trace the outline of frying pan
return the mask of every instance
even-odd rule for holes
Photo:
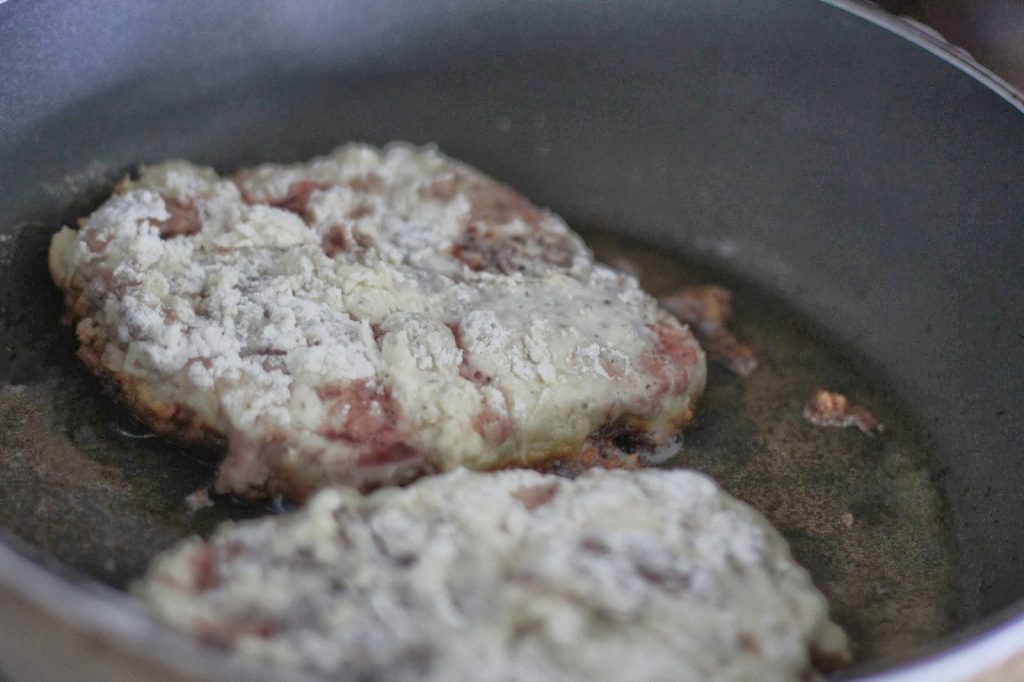
[[[856,365],[864,380],[894,397],[927,455],[926,480],[941,493],[950,546],[947,627],[940,634],[838,674],[898,680],[966,679],[1024,653],[1024,438],[1019,424],[1024,370],[1024,108],[1017,94],[979,67],[877,12],[836,0],[687,0],[668,4],[477,1],[211,2],[11,0],[0,4],[0,607],[0,665],[24,679],[281,679],[283,672],[255,669],[152,624],[120,589],[137,576],[152,552],[189,532],[206,532],[215,520],[184,516],[172,503],[209,479],[217,456],[151,439],[78,367],[44,263],[49,234],[93,209],[116,180],[139,164],[178,156],[228,171],[263,160],[300,160],[349,140],[430,142],[508,182],[576,224],[596,224],[747,284],[753,300],[773,301]],[[226,505],[217,518],[268,512]]]

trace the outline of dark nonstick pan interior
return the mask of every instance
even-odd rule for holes
[[[1024,443],[1019,426],[1024,355],[1024,192],[1024,117],[985,87],[906,41],[824,3],[753,0],[679,2],[658,8],[630,3],[438,2],[260,3],[57,2],[14,0],[0,7],[0,40],[6,65],[0,83],[0,527],[7,539],[42,563],[121,588],[138,575],[153,552],[192,532],[207,532],[217,520],[273,511],[224,502],[191,516],[182,499],[211,477],[217,456],[151,438],[79,366],[44,264],[49,234],[95,207],[115,180],[141,163],[179,156],[227,171],[262,160],[297,161],[349,140],[431,142],[519,188],[584,231],[600,254],[631,257],[654,290],[712,278],[737,288],[741,332],[762,345],[769,362],[748,384],[715,370],[698,429],[687,435],[680,462],[707,470],[778,523],[828,595],[863,661],[898,658],[1013,606],[1024,590],[1019,549],[1024,539]],[[799,421],[800,402],[816,381],[845,391],[874,408],[891,429],[881,438],[813,429]]]

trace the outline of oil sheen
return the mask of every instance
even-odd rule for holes
[[[643,286],[657,297],[691,284],[718,283],[733,290],[735,315],[731,328],[760,351],[761,367],[744,380],[712,364],[695,423],[682,435],[680,453],[660,466],[693,468],[713,476],[727,491],[756,507],[781,531],[830,602],[832,618],[849,632],[856,662],[901,655],[948,632],[955,555],[944,502],[911,413],[885,386],[884,377],[868,375],[842,346],[779,301],[727,273],[711,271],[677,254],[667,254],[595,229],[581,232],[600,260],[635,267]],[[11,295],[31,298],[32,305],[13,303],[35,314],[7,320],[13,345],[4,350],[5,377],[0,382],[0,530],[46,562],[60,564],[119,589],[140,577],[155,553],[192,534],[208,535],[220,521],[264,515],[282,507],[278,504],[247,505],[216,497],[210,507],[189,510],[184,498],[213,479],[220,453],[184,448],[150,435],[101,390],[100,385],[75,358],[72,331],[57,325],[62,305],[44,270],[47,229],[23,229],[17,237],[17,263],[32,264],[18,281],[37,283]],[[800,416],[805,399],[818,386],[839,391],[874,413],[887,429],[873,438],[853,429],[816,428]]]

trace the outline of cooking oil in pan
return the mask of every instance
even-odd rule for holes
[[[841,348],[822,339],[812,324],[794,315],[784,304],[749,287],[673,255],[663,254],[607,232],[582,232],[600,261],[631,263],[646,290],[661,297],[687,285],[717,283],[733,290],[734,317],[729,327],[759,350],[761,365],[748,378],[740,378],[709,361],[709,381],[692,426],[683,433],[681,454],[664,466],[689,466],[713,476],[724,489],[760,510],[787,538],[797,559],[809,569],[816,583],[829,599],[833,617],[847,629],[857,660],[902,654],[947,632],[953,583],[953,544],[944,503],[929,468],[927,451],[920,443],[912,420],[894,396],[848,361]],[[857,430],[816,427],[802,418],[803,404],[815,388],[835,389],[869,410],[887,427],[881,435],[869,436]]]
[[[755,506],[789,539],[794,552],[830,600],[833,618],[846,627],[859,661],[903,653],[948,632],[954,554],[943,503],[929,470],[927,452],[916,438],[914,424],[895,397],[845,359],[841,348],[823,341],[813,325],[793,315],[784,305],[720,274],[606,233],[583,232],[600,259],[624,259],[635,265],[645,288],[659,296],[689,284],[718,282],[734,290],[734,331],[761,352],[761,367],[744,380],[712,364],[695,424],[683,434],[681,453],[662,466],[689,466],[710,474],[728,491]],[[72,333],[56,324],[61,315],[60,298],[49,283],[44,264],[49,232],[41,228],[21,231],[18,262],[31,264],[19,276],[29,301],[12,303],[34,314],[10,320],[7,375],[0,388],[0,529],[41,550],[44,556],[120,589],[142,574],[151,556],[189,534],[207,534],[221,521],[270,513],[273,505],[249,506],[215,498],[211,506],[189,509],[184,498],[213,479],[218,453],[186,449],[147,434],[124,410],[101,392],[99,385],[75,359]],[[888,428],[873,438],[853,429],[821,429],[802,420],[804,399],[818,386],[838,391],[871,410]]]

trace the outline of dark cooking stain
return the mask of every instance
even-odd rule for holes
[[[682,435],[683,453],[666,466],[688,466],[710,473],[727,490],[757,507],[787,536],[796,555],[831,601],[833,617],[849,630],[857,659],[864,660],[903,652],[949,631],[947,604],[952,591],[952,546],[937,485],[943,472],[933,472],[905,409],[836,345],[825,341],[813,323],[792,314],[785,306],[721,273],[704,270],[681,258],[597,232],[583,233],[599,256],[623,258],[637,265],[646,288],[659,297],[682,285],[716,282],[735,290],[735,332],[760,350],[762,365],[746,380],[711,365],[708,389],[699,406],[695,424]],[[49,231],[27,227],[19,237],[19,270],[0,334],[14,361],[0,357],[0,526],[43,550],[56,561],[107,584],[122,588],[141,575],[149,559],[158,551],[193,533],[208,534],[220,521],[269,513],[271,506],[248,506],[215,496],[213,506],[190,514],[184,497],[210,481],[219,458],[216,453],[182,447],[146,433],[75,359],[73,333],[57,324],[61,303],[44,270]],[[801,418],[802,405],[812,389],[824,385],[842,392],[877,415],[889,428],[874,439],[854,430],[818,429]]]

